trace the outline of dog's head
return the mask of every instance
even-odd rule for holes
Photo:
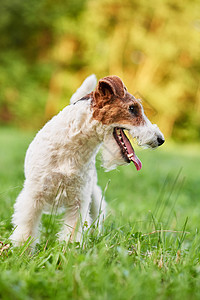
[[[119,165],[132,162],[135,164],[137,170],[141,169],[142,165],[133,148],[132,140],[136,140],[137,144],[140,146],[155,148],[163,144],[165,140],[163,135],[159,129],[155,124],[153,125],[145,115],[141,102],[128,92],[127,89],[119,77],[115,76],[109,76],[101,79],[98,83],[93,95],[92,107],[93,111],[93,118],[102,124],[104,129],[103,144],[103,157],[104,167],[107,169],[111,169]]]

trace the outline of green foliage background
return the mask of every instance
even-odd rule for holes
[[[200,91],[199,86],[200,58],[200,21],[199,16],[200,0],[177,0],[152,0],[66,0],[31,0],[27,1],[15,0],[0,0],[0,120],[1,124],[12,124],[23,127],[38,128],[67,104],[71,95],[85,77],[92,73],[96,74],[98,78],[111,74],[116,74],[122,78],[130,92],[142,95],[147,106],[153,106],[156,113],[154,118],[166,135],[181,140],[198,140],[200,136]]]

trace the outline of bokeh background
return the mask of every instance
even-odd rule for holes
[[[96,299],[115,300],[146,299],[163,299],[200,300],[200,167],[200,0],[0,0],[0,299],[68,299],[80,300]],[[120,76],[130,92],[143,100],[145,110],[152,121],[158,124],[166,138],[166,143],[154,152],[135,150],[143,164],[142,171],[136,172],[133,163],[110,172],[104,172],[99,157],[97,157],[98,182],[108,203],[107,215],[101,231],[93,229],[84,235],[82,245],[59,244],[56,239],[56,235],[62,223],[62,215],[42,215],[41,240],[32,256],[27,249],[28,243],[18,249],[12,247],[9,238],[13,230],[11,222],[14,202],[23,187],[24,178],[23,169],[25,153],[36,132],[54,115],[67,105],[71,96],[85,78],[92,73],[96,73],[98,79],[112,74]],[[53,205],[52,212],[56,211],[57,207]]]
[[[38,129],[49,119],[61,109],[69,103],[69,98],[85,77],[94,72],[98,78],[113,74],[121,77],[131,93],[138,94],[143,98],[145,105],[153,111],[152,115],[166,136],[179,141],[198,141],[200,137],[200,92],[199,83],[200,61],[200,18],[199,14],[200,0],[156,0],[152,1],[144,0],[41,0],[31,0],[27,1],[15,0],[0,0],[0,125],[11,125],[23,128]]]

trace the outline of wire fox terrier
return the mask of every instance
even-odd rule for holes
[[[55,116],[39,131],[27,150],[25,161],[25,179],[24,186],[15,203],[12,221],[14,230],[10,238],[15,245],[20,245],[30,237],[36,242],[38,235],[38,227],[42,211],[48,206],[53,207],[65,207],[64,224],[59,236],[59,240],[68,240],[73,238],[77,241],[81,240],[83,226],[86,222],[89,226],[105,213],[106,204],[100,188],[97,184],[97,175],[95,165],[95,159],[101,145],[103,165],[109,171],[117,166],[133,162],[138,171],[143,166],[134,151],[131,139],[135,139],[139,146],[146,146],[152,148],[156,148],[164,143],[164,136],[156,125],[151,123],[145,115],[140,101],[130,94],[120,78],[116,76],[103,77],[97,84],[95,75],[90,75],[71,98],[71,104],[63,109],[59,114]]]

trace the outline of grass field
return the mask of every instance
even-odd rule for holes
[[[189,146],[185,145],[166,144],[154,151],[137,149],[137,153],[143,164],[142,170],[138,173],[134,168],[133,164],[108,173],[103,172],[98,159],[97,164],[99,176],[99,183],[104,191],[110,208],[101,233],[93,227],[90,233],[84,232],[84,242],[80,245],[75,243],[70,245],[60,244],[54,239],[60,223],[60,216],[53,217],[44,215],[42,219],[43,225],[40,245],[37,245],[35,252],[31,254],[27,251],[28,245],[14,249],[10,244],[8,238],[12,230],[10,221],[13,210],[13,204],[23,184],[23,164],[25,152],[34,134],[5,128],[0,130],[0,242],[0,299],[119,299],[200,299],[200,235],[199,230],[200,200],[200,145]]]

